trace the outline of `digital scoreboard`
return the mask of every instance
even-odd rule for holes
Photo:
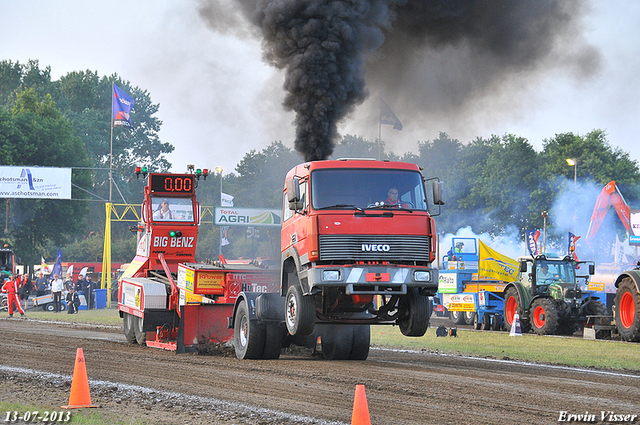
[[[151,193],[191,194],[195,193],[195,176],[192,174],[149,174]]]

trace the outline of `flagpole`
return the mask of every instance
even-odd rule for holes
[[[381,135],[382,107],[382,98],[380,98],[380,105],[379,124],[378,141],[379,151],[378,160],[382,159],[381,158]]]
[[[110,98],[111,100],[110,107],[111,111],[110,130],[110,156],[109,173],[109,203],[113,202],[112,201],[112,167],[113,145],[113,95],[114,91],[113,84],[112,82],[112,94]]]

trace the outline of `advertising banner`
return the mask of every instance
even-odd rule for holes
[[[640,245],[640,210],[632,209],[630,212],[630,225],[629,244],[637,246]]]
[[[36,198],[53,199],[71,199],[71,168],[55,168],[20,166],[2,166],[0,169],[0,198],[23,198],[32,199]]]
[[[245,226],[280,226],[282,222],[281,214],[280,210],[230,207],[215,207],[214,225],[231,226],[236,225]]]

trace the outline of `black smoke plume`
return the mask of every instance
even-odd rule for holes
[[[202,0],[199,12],[213,28],[220,31],[229,31],[229,27],[240,28],[238,12],[254,25],[263,43],[264,60],[286,73],[284,108],[295,112],[296,137],[295,148],[308,160],[325,159],[331,155],[338,134],[337,125],[370,95],[367,87],[375,87],[378,92],[394,93],[419,116],[421,111],[434,109],[451,110],[470,99],[494,90],[507,75],[531,73],[560,46],[573,46],[580,32],[580,19],[587,3],[575,0],[292,0],[237,0],[233,10],[225,0]],[[559,59],[588,74],[597,68],[599,55],[591,49],[580,46]],[[429,62],[430,52],[452,51],[448,67]],[[432,85],[438,85],[439,99],[425,96],[426,91],[434,92]]]

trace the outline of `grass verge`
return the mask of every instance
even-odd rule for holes
[[[437,337],[434,328],[429,328],[424,337],[412,338],[403,336],[397,326],[371,326],[371,344],[384,347],[403,348],[458,355],[474,356],[559,365],[567,365],[580,367],[636,371],[640,371],[640,346],[637,344],[611,340],[591,340],[527,334],[520,337],[512,337],[506,332],[498,332],[463,330],[457,329],[458,337]]]

